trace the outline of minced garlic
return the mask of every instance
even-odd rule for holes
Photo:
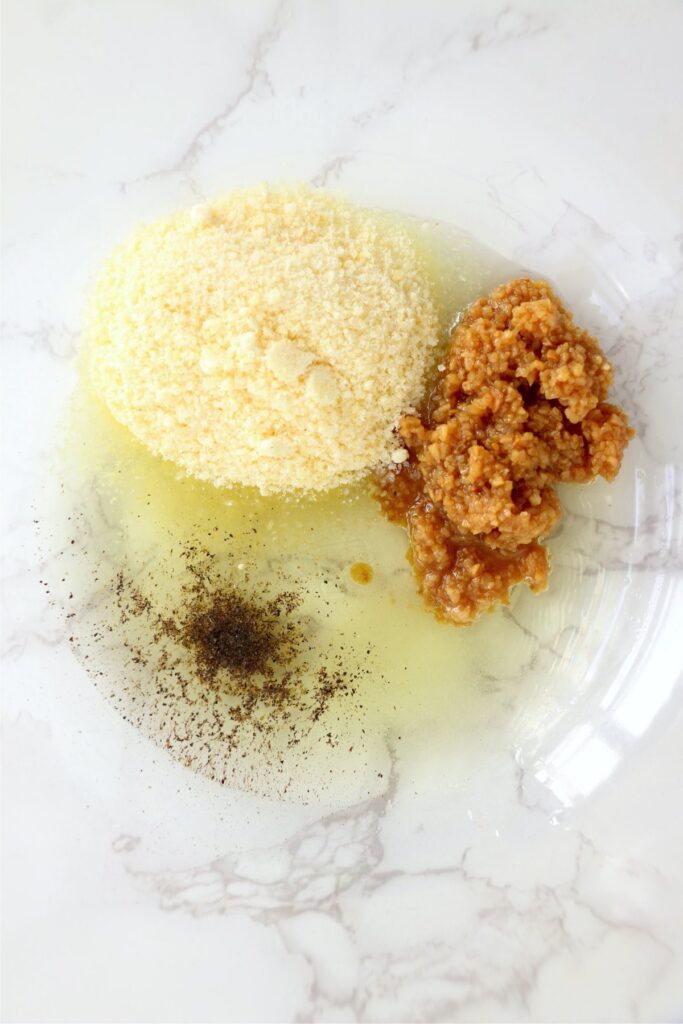
[[[142,227],[113,253],[95,285],[88,320],[88,363],[94,383],[115,416],[155,453],[176,463],[191,475],[217,485],[248,484],[268,493],[293,489],[325,489],[360,476],[377,463],[400,459],[392,433],[401,413],[418,399],[439,326],[431,292],[409,232],[401,225],[309,187],[262,187],[241,190]]]

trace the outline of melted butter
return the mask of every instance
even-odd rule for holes
[[[384,520],[366,484],[302,499],[264,497],[247,488],[219,489],[178,475],[174,467],[154,457],[118,425],[97,398],[82,385],[72,401],[62,464],[62,506],[68,530],[55,563],[65,592],[76,594],[78,610],[73,620],[74,647],[100,690],[130,722],[184,763],[224,783],[279,797],[350,802],[382,791],[397,748],[412,747],[428,759],[440,745],[451,745],[457,721],[477,714],[470,685],[490,620],[464,630],[440,624],[423,607],[406,557],[406,532]],[[354,681],[355,694],[334,699],[318,721],[301,724],[302,739],[291,746],[289,726],[278,726],[265,748],[238,736],[235,749],[226,749],[225,733],[208,727],[218,718],[230,719],[230,702],[192,682],[192,664],[180,665],[187,681],[180,692],[172,681],[160,689],[158,660],[153,657],[158,640],[145,618],[122,619],[115,583],[121,572],[134,577],[140,593],[163,613],[170,613],[182,599],[183,550],[192,547],[211,553],[226,581],[265,594],[274,586],[302,592],[301,613],[320,652],[347,665]],[[451,227],[405,219],[423,255],[438,306],[444,341],[462,308],[520,270]]]

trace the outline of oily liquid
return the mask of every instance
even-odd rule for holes
[[[74,649],[99,689],[127,720],[181,763],[222,783],[279,798],[347,803],[385,791],[396,758],[410,756],[415,764],[438,764],[439,754],[450,751],[455,736],[473,728],[480,710],[473,679],[482,679],[482,664],[495,672],[492,636],[509,652],[509,622],[488,618],[465,630],[441,624],[423,607],[407,558],[406,532],[383,519],[366,483],[306,498],[264,497],[246,488],[218,489],[181,476],[135,441],[83,385],[72,401],[61,469],[61,497],[66,533],[57,546],[52,575],[60,580],[56,594],[68,612]],[[317,718],[302,706],[271,720],[266,707],[243,730],[233,730],[234,697],[197,679],[190,652],[176,651],[170,667],[154,622],[181,606],[188,572],[187,550],[212,557],[212,572],[225,585],[266,599],[284,590],[299,594],[298,620],[306,625],[312,652],[301,672],[313,674],[330,662],[348,668],[349,690],[332,695]],[[521,271],[467,236],[444,225],[406,220],[415,235],[434,288],[445,340],[460,311],[479,296]],[[150,604],[155,614],[138,614]],[[490,649],[482,662],[482,644]]]

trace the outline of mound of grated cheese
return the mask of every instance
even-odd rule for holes
[[[387,218],[306,186],[261,186],[238,191],[139,228],[108,260],[94,287],[87,319],[87,365],[96,388],[116,418],[156,454],[172,461],[192,476],[218,485],[253,484],[264,494],[295,489],[322,490],[356,478],[378,463],[402,457],[391,434],[400,414],[418,400],[427,362],[437,338],[438,322],[430,288],[409,230]]]

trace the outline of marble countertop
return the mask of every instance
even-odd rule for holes
[[[3,1004],[5,1021],[58,1022],[662,1020],[683,1014],[683,729],[679,627],[683,605],[681,409],[683,85],[680,69],[683,7],[675,0],[580,3],[408,0],[201,0],[5,0],[4,19],[3,314],[4,872]],[[164,757],[103,701],[73,657],[65,628],[48,606],[35,553],[35,498],[50,458],[60,409],[73,383],[84,287],[96,264],[134,223],[234,185],[265,178],[304,179],[428,216],[459,219],[486,241],[557,276],[582,253],[587,267],[566,285],[591,326],[601,330],[617,365],[617,394],[632,414],[639,437],[611,515],[576,505],[570,515],[586,521],[593,568],[604,570],[604,607],[630,601],[623,622],[637,649],[615,633],[610,676],[588,679],[580,701],[552,689],[559,637],[528,636],[527,660],[494,677],[481,673],[481,731],[445,777],[393,755],[381,793],[346,806],[284,804],[219,787]],[[541,750],[524,731],[515,679],[535,678],[550,725]],[[569,624],[562,664],[583,665]],[[617,505],[632,483],[635,502],[621,521]]]

